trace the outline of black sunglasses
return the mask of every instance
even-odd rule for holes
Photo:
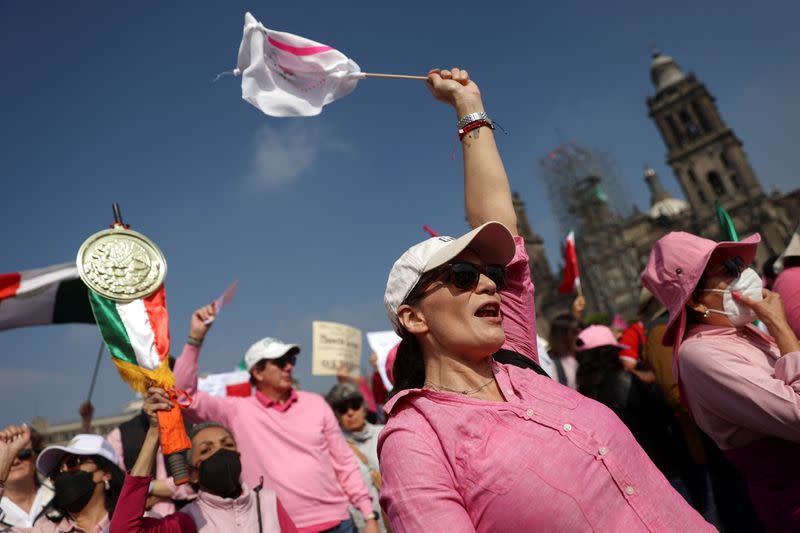
[[[31,448],[27,448],[20,450],[17,454],[17,458],[21,461],[27,460],[28,459],[32,457],[33,453],[33,449]]]
[[[465,261],[460,261],[447,264],[446,267],[447,276],[445,280],[461,290],[474,290],[478,284],[481,273],[493,282],[499,290],[505,289],[506,285],[507,271],[506,267],[499,265],[487,265],[481,266]]]
[[[354,399],[345,400],[338,402],[336,402],[333,406],[334,411],[340,416],[345,414],[351,409],[356,411],[362,408],[363,404],[363,399],[357,398],[352,398]]]
[[[268,360],[268,361],[282,369],[286,367],[288,363],[295,367],[297,356],[295,353],[288,353],[276,359]]]

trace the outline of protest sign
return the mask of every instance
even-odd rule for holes
[[[312,375],[336,375],[339,366],[344,364],[350,374],[354,376],[359,375],[361,351],[361,330],[350,326],[334,322],[314,321],[312,325]]]

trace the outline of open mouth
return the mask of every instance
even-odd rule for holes
[[[499,304],[495,303],[487,303],[482,306],[475,312],[475,316],[480,317],[499,318],[500,314],[500,308]]]

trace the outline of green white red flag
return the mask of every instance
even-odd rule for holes
[[[174,386],[175,380],[168,364],[169,344],[169,329],[164,285],[147,297],[123,303],[108,299],[90,290],[89,297],[96,321],[114,362],[123,380],[135,390],[145,392],[149,383],[157,384],[167,389]]]
[[[562,281],[558,289],[560,293],[567,294],[572,292],[580,287],[580,276],[575,241],[574,231],[570,231],[566,238],[564,249],[564,271]]]

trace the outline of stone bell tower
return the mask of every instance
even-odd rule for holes
[[[646,99],[650,116],[654,121],[667,147],[667,162],[672,168],[694,215],[690,231],[717,240],[721,238],[715,219],[715,202],[719,202],[733,218],[737,229],[742,236],[759,231],[764,239],[758,255],[779,253],[790,231],[785,214],[775,207],[765,195],[742,147],[742,142],[724,121],[715,103],[715,99],[692,72],[686,76],[673,58],[653,50],[650,72],[655,94]]]

